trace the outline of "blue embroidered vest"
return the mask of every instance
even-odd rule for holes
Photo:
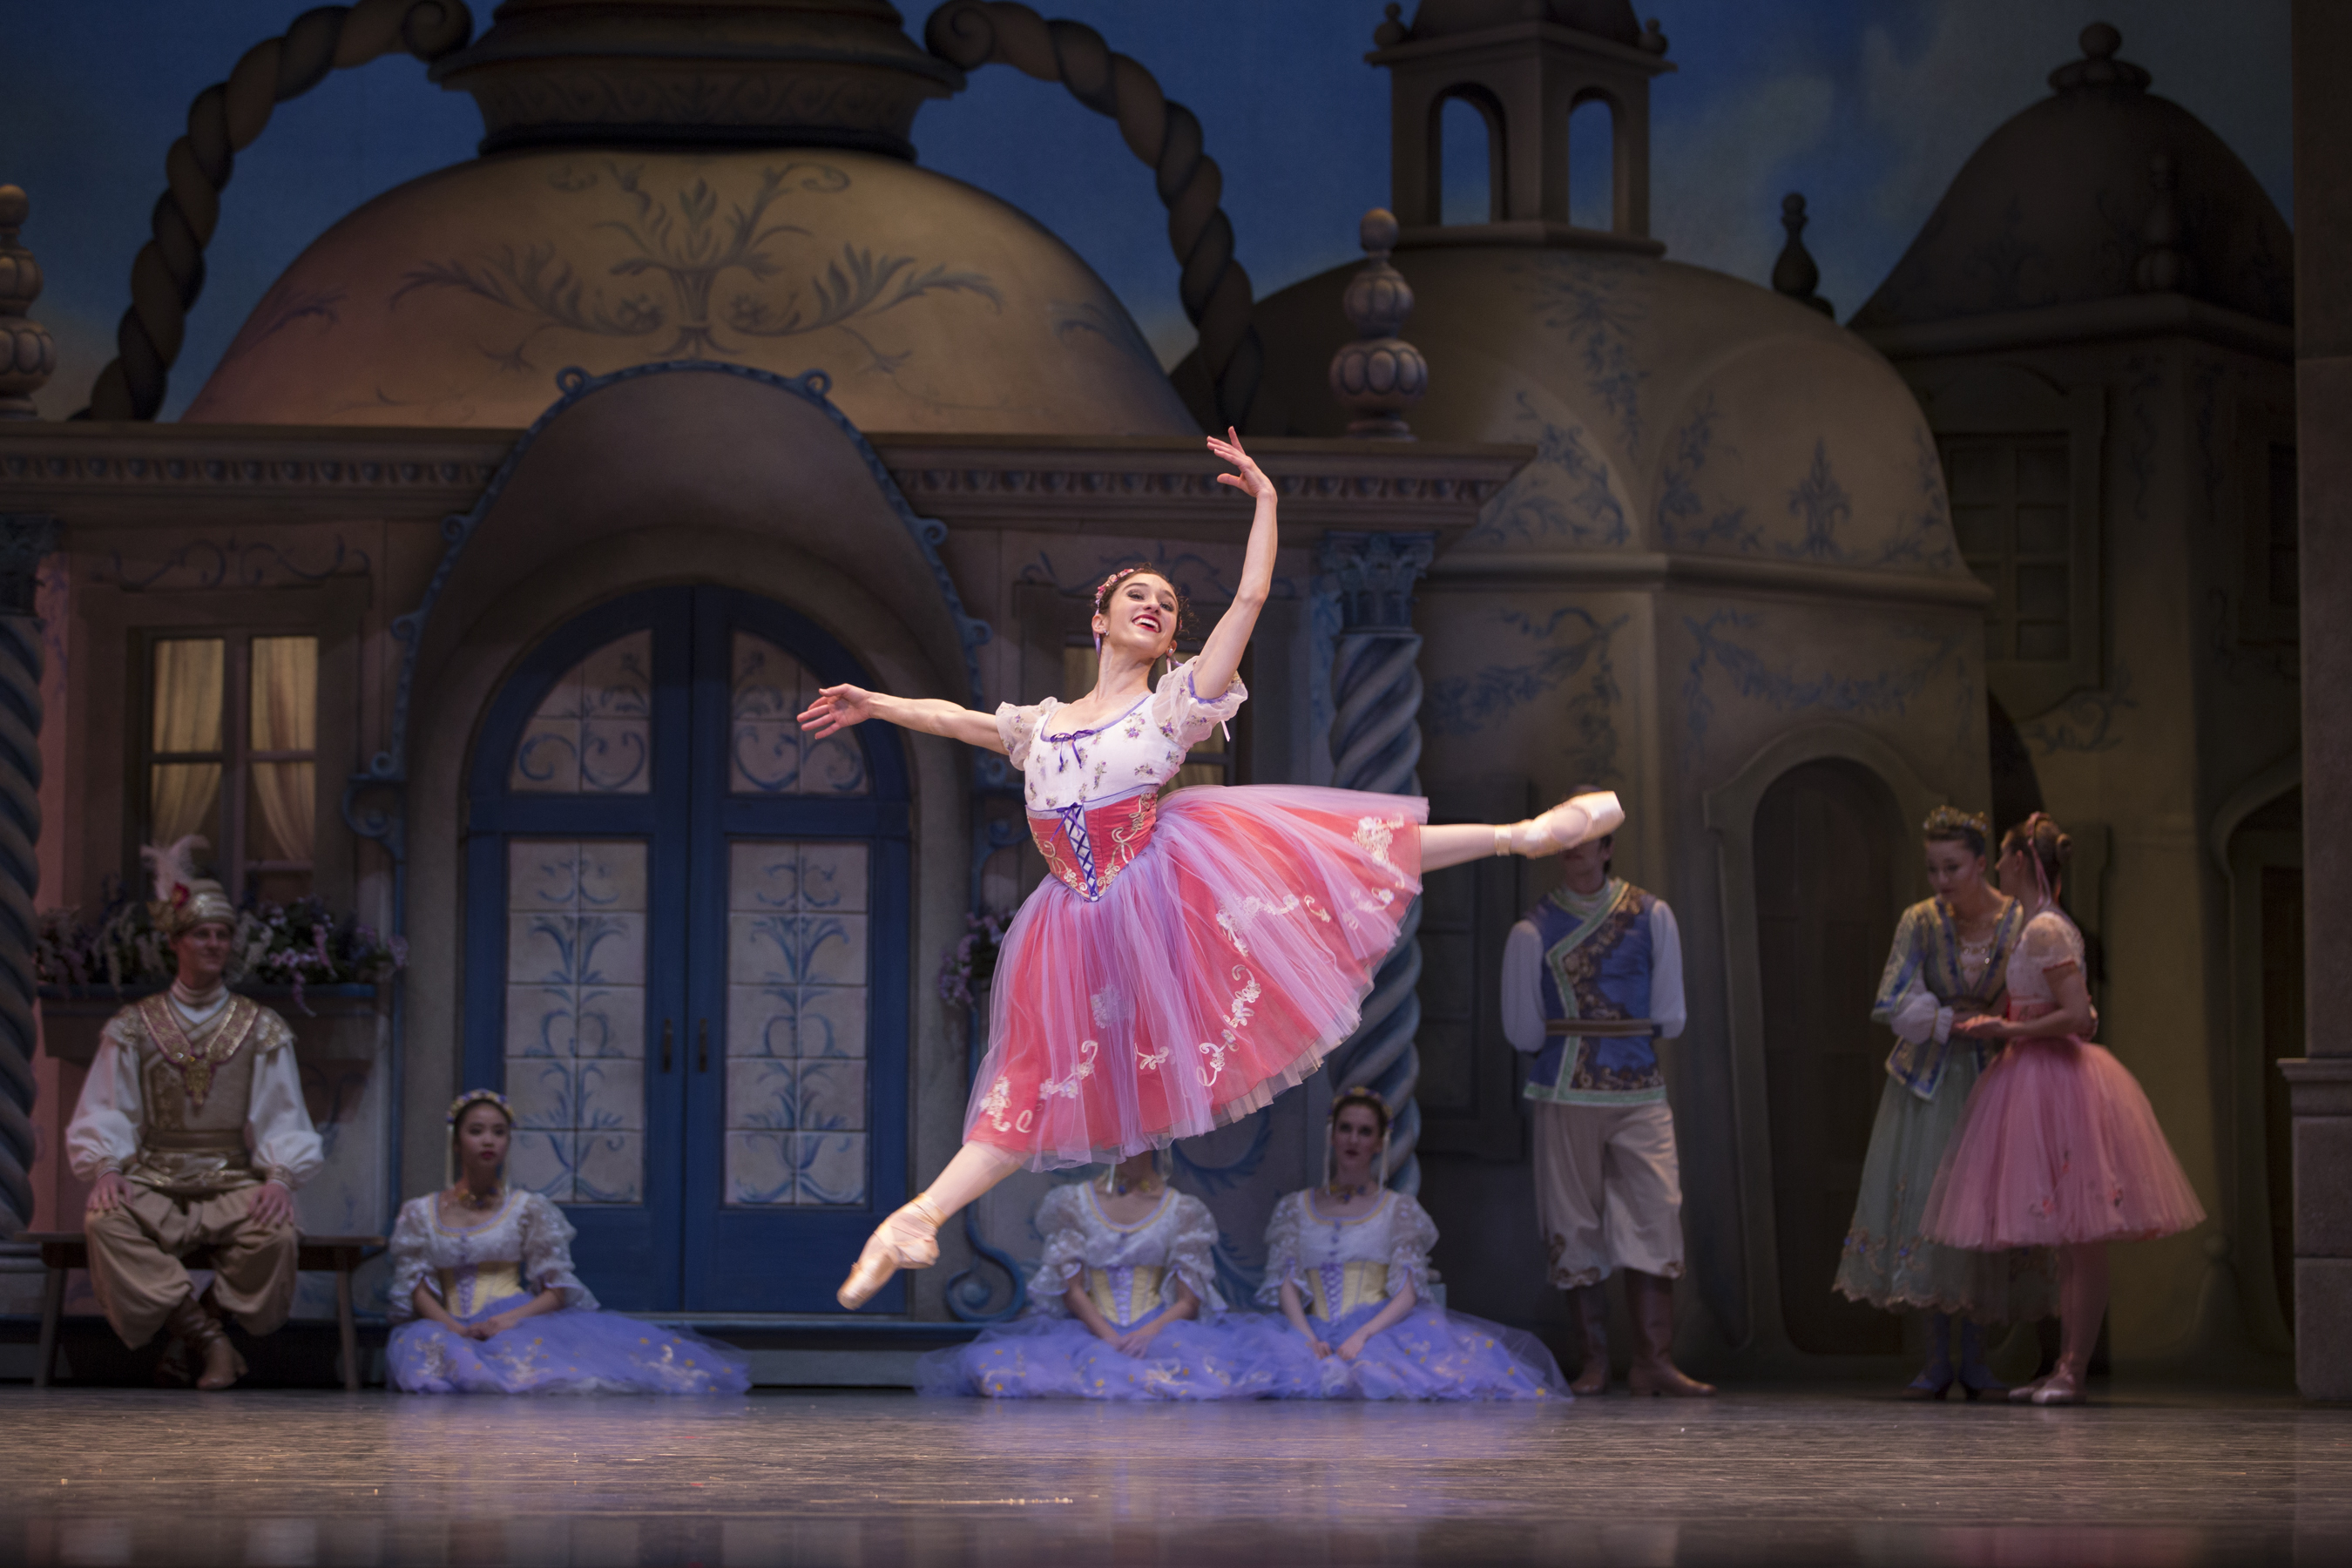
[[[1544,952],[1540,999],[1547,1022],[1646,1019],[1651,1016],[1652,929],[1649,918],[1654,897],[1613,877],[1596,895],[1578,895],[1562,887],[1536,906],[1524,917],[1537,929]],[[1663,1101],[1666,1092],[1653,1038],[1638,1035],[1587,1036],[1552,1033],[1536,1058],[1524,1095],[1529,1099],[1577,1104],[1612,1105]]]

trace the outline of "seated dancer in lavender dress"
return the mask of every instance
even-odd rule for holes
[[[392,1384],[413,1393],[741,1393],[749,1386],[744,1357],[709,1342],[596,1310],[596,1300],[573,1273],[567,1245],[575,1233],[554,1205],[537,1194],[509,1192],[502,1178],[512,1119],[505,1099],[492,1090],[477,1089],[461,1096],[451,1109],[452,1139],[463,1175],[445,1191],[404,1204],[394,1234],[389,1313],[395,1326],[386,1353]]]
[[[918,1363],[917,1391],[927,1395],[978,1394],[998,1398],[1055,1397],[1124,1400],[1197,1400],[1258,1396],[1270,1391],[1273,1378],[1262,1357],[1254,1372],[1241,1371],[1234,1337],[1213,1321],[1225,1308],[1214,1286],[1211,1254],[1217,1230],[1203,1203],[1170,1188],[1148,1152],[1122,1162],[1105,1178],[1059,1186],[1042,1202],[1036,1218],[1047,1247],[1031,1286],[1030,1316],[985,1330],[973,1342],[934,1352]]]
[[[1390,1110],[1376,1091],[1358,1086],[1337,1098],[1331,1120],[1332,1178],[1321,1188],[1292,1193],[1278,1202],[1267,1229],[1265,1281],[1258,1299],[1281,1309],[1296,1333],[1278,1337],[1276,1393],[1298,1398],[1573,1399],[1551,1354],[1532,1335],[1440,1307],[1428,1299],[1429,1253],[1438,1237],[1434,1226],[1412,1196],[1384,1187]],[[1244,1350],[1245,1365],[1259,1358]]]

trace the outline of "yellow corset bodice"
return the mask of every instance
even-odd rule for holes
[[[1376,1261],[1353,1261],[1343,1264],[1332,1263],[1306,1269],[1306,1281],[1311,1295],[1310,1310],[1314,1316],[1333,1322],[1364,1304],[1384,1300],[1389,1296],[1387,1263]]]
[[[1119,1325],[1134,1324],[1160,1309],[1164,1269],[1157,1266],[1135,1266],[1107,1269],[1091,1268],[1087,1271],[1087,1293],[1106,1320]]]
[[[447,1310],[461,1319],[472,1317],[500,1300],[525,1292],[518,1264],[512,1261],[487,1261],[436,1270],[443,1301]]]

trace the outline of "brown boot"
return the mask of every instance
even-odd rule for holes
[[[1670,1358],[1675,1331],[1672,1280],[1629,1269],[1624,1271],[1629,1306],[1634,1325],[1633,1354],[1628,1382],[1633,1394],[1685,1397],[1710,1397],[1717,1392],[1713,1386],[1692,1378],[1676,1368]]]
[[[1570,1386],[1573,1393],[1580,1397],[1596,1395],[1607,1390],[1611,1368],[1607,1337],[1608,1317],[1603,1286],[1596,1283],[1570,1289],[1567,1294],[1581,1333],[1584,1363]]]
[[[184,1297],[164,1321],[173,1340],[185,1348],[189,1360],[195,1363],[195,1387],[211,1392],[227,1388],[248,1371],[245,1363],[229,1341],[224,1328],[193,1296]]]

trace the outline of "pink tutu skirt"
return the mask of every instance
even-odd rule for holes
[[[1923,1231],[1936,1242],[1977,1251],[2152,1238],[2185,1231],[2206,1216],[2145,1095],[2133,1075],[2105,1047],[2076,1038],[2037,1037],[2014,1040],[1980,1078],[1943,1160],[1924,1213]]]
[[[989,1049],[974,1081],[964,1137],[1011,1151],[1039,1170],[1111,1160],[1213,1130],[1260,1108],[1311,1074],[1358,1027],[1360,1005],[1419,887],[1421,799],[1292,785],[1184,789],[1151,807],[1149,799],[1088,813],[1084,877],[1072,869],[1071,837],[1049,817],[1032,818],[1041,848],[1056,869],[1025,901],[1005,937],[992,990]]]

